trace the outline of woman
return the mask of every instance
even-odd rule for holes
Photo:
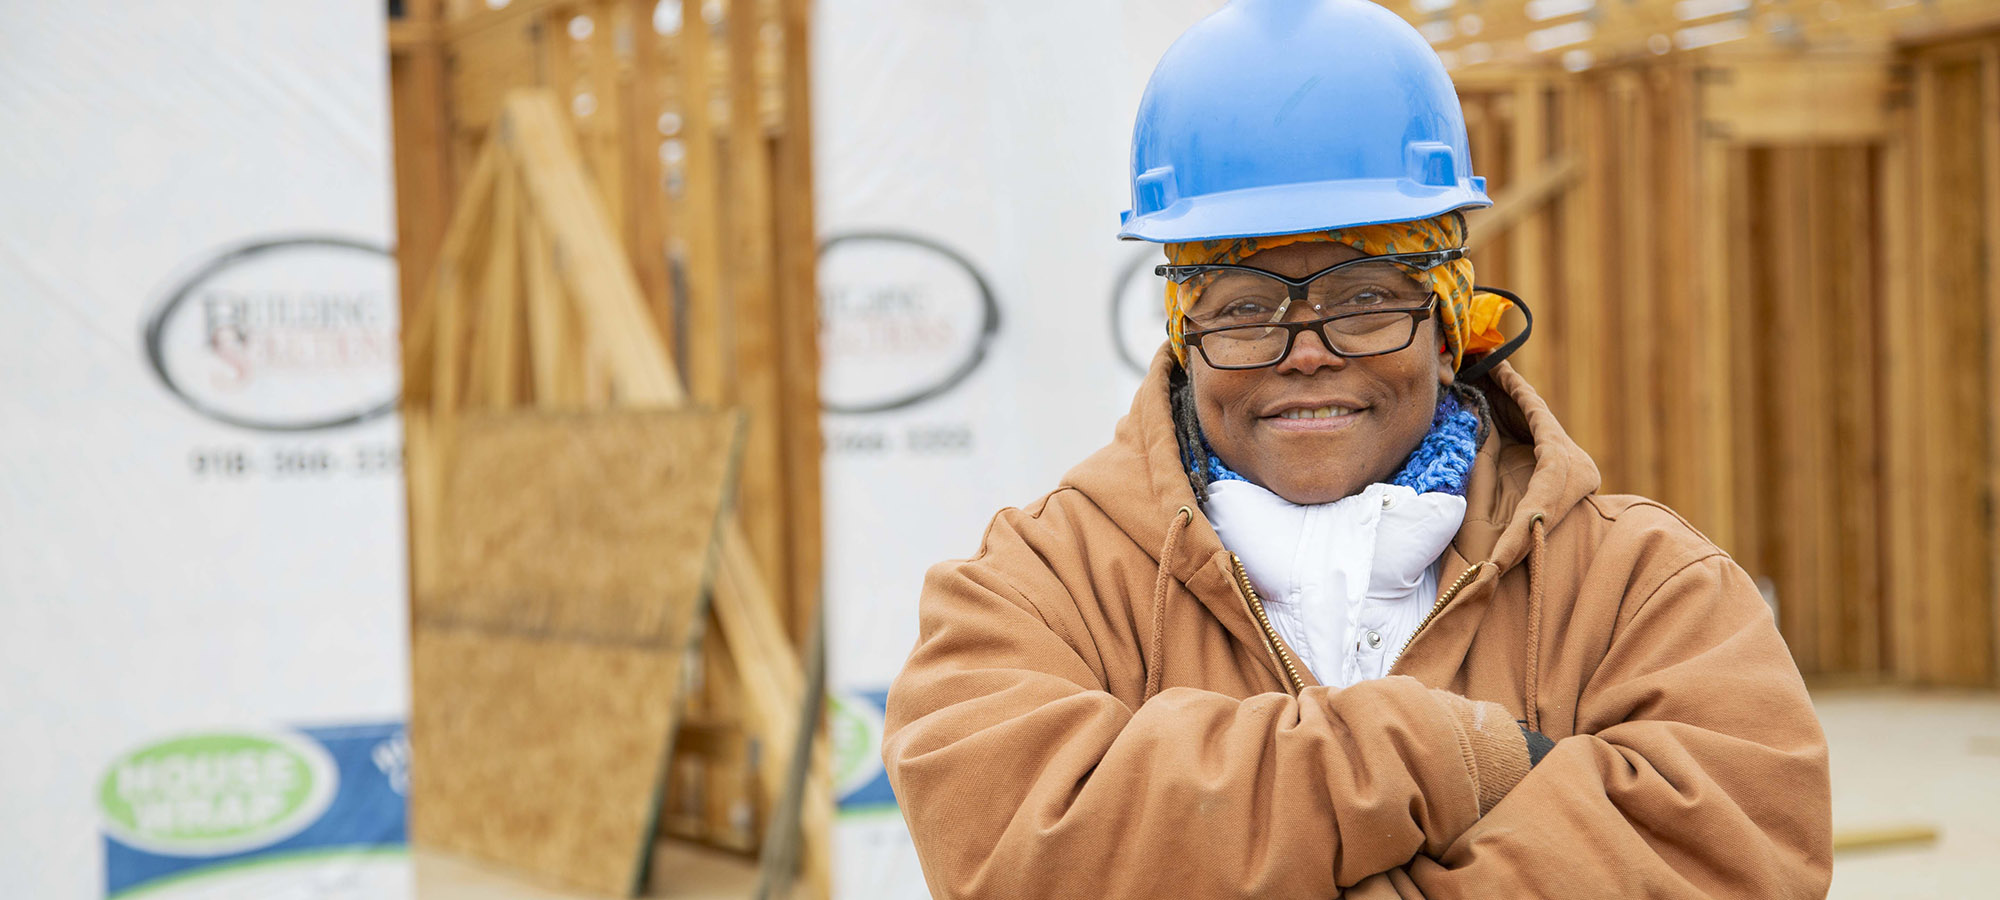
[[[1239,0],[1189,31],[1164,57],[1144,97],[1134,145],[1134,206],[1121,236],[1165,243],[1169,337],[1112,441],[1037,503],[998,514],[973,558],[935,566],[923,588],[921,638],[889,698],[884,758],[934,893],[944,897],[1820,897],[1831,874],[1826,748],[1801,680],[1757,590],[1737,564],[1669,509],[1639,497],[1599,495],[1596,467],[1502,357],[1520,343],[1496,332],[1507,296],[1473,286],[1460,210],[1488,203],[1470,169],[1462,117],[1442,66],[1409,25],[1361,0]]]

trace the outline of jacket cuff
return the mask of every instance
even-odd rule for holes
[[[1526,776],[1531,767],[1529,751],[1524,732],[1504,707],[1492,702],[1475,701],[1447,691],[1433,689],[1432,693],[1448,710],[1478,801],[1480,816],[1485,815]]]

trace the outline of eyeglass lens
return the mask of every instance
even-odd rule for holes
[[[1211,364],[1221,366],[1255,366],[1275,363],[1285,354],[1289,330],[1271,326],[1279,320],[1302,321],[1338,315],[1319,329],[1335,352],[1355,356],[1392,352],[1410,344],[1419,320],[1407,311],[1425,305],[1431,296],[1418,269],[1395,261],[1371,260],[1330,270],[1307,286],[1305,301],[1287,303],[1290,287],[1283,282],[1251,270],[1216,270],[1190,280],[1196,302],[1188,317],[1198,330],[1210,332],[1201,336],[1200,348]]]

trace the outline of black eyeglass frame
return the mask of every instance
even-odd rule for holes
[[[1296,279],[1255,267],[1238,264],[1159,265],[1155,267],[1154,274],[1181,285],[1202,274],[1217,271],[1246,271],[1267,277],[1287,285],[1289,298],[1295,301],[1306,299],[1306,290],[1312,282],[1330,273],[1346,267],[1372,262],[1387,261],[1405,264],[1420,271],[1427,271],[1438,266],[1463,258],[1466,254],[1465,248],[1457,247],[1444,250],[1364,256],[1341,262],[1309,275]]]
[[[1183,340],[1189,346],[1195,347],[1211,367],[1226,370],[1248,370],[1278,365],[1288,358],[1301,331],[1310,328],[1318,329],[1324,346],[1333,354],[1344,359],[1363,358],[1398,352],[1411,345],[1420,322],[1434,313],[1439,299],[1433,291],[1429,301],[1422,307],[1388,308],[1350,312],[1297,323],[1274,322],[1199,329],[1193,319],[1184,313]],[[1293,278],[1255,267],[1237,264],[1160,265],[1154,268],[1155,274],[1181,285],[1200,275],[1218,271],[1245,271],[1275,280],[1287,286],[1288,304],[1306,300],[1311,283],[1340,269],[1366,263],[1386,261],[1406,265],[1420,273],[1462,258],[1467,254],[1463,246],[1442,250],[1365,256],[1341,262],[1301,278]],[[1324,328],[1330,322],[1363,315],[1380,315],[1407,312],[1413,319],[1409,337],[1395,348],[1365,353],[1348,353],[1335,348]],[[1251,327],[1283,327],[1289,332],[1283,351],[1271,362],[1248,365],[1218,365],[1209,357],[1201,339],[1205,335]]]
[[[1315,330],[1330,353],[1343,359],[1358,359],[1395,353],[1410,347],[1421,323],[1433,315],[1439,301],[1434,291],[1429,301],[1422,306],[1411,308],[1389,308],[1357,311],[1298,322],[1284,322],[1254,323],[1196,330],[1183,329],[1183,341],[1187,346],[1195,348],[1212,368],[1223,370],[1251,370],[1279,365],[1290,355],[1301,332]],[[1380,316],[1406,313],[1412,320],[1406,339],[1395,347],[1361,353],[1346,352],[1337,348],[1324,329],[1326,325],[1339,320],[1364,316]],[[1289,332],[1282,352],[1269,362],[1241,365],[1216,364],[1208,355],[1202,340],[1206,335],[1251,328],[1280,328]],[[1192,326],[1193,320],[1183,314],[1183,322]]]

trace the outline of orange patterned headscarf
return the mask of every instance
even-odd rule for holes
[[[1426,219],[1297,234],[1166,244],[1166,252],[1171,265],[1236,264],[1260,251],[1300,243],[1337,241],[1368,255],[1427,252],[1464,246],[1465,228],[1463,216],[1454,212]],[[1506,341],[1499,327],[1502,314],[1514,305],[1499,295],[1474,291],[1472,261],[1462,258],[1428,270],[1425,275],[1433,292],[1439,297],[1445,343],[1452,353],[1454,367],[1462,366],[1466,355],[1488,352]],[[1186,362],[1182,315],[1199,297],[1190,286],[1168,282],[1166,294],[1167,328],[1175,357],[1185,366]]]

